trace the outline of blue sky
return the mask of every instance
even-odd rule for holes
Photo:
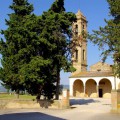
[[[109,15],[108,2],[107,4],[106,0],[65,0],[65,5],[66,11],[76,13],[80,8],[80,10],[86,17],[88,22],[87,29],[89,33],[92,33],[92,30],[98,30],[99,28],[99,26],[103,26],[105,25],[104,18],[109,19],[108,13]],[[9,8],[9,4],[10,6],[12,2],[12,0],[0,0],[0,29],[5,29],[8,27],[5,24],[5,19],[7,19],[9,18],[7,14],[11,13],[12,12]],[[101,55],[101,51],[99,51],[97,46],[95,46],[91,43],[88,40],[87,57],[88,55],[87,59],[88,67],[89,70],[89,66],[96,63],[97,62],[101,60],[100,53]],[[34,5],[34,13],[38,15],[42,14],[43,11],[47,11],[51,5],[54,1],[55,0],[27,0]],[[61,84],[67,84],[69,83],[69,79],[70,73],[64,73],[62,70],[61,75]],[[113,63],[111,58],[108,58],[106,62],[110,64],[112,64]],[[1,34],[0,37],[2,37]]]

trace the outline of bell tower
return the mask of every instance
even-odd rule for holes
[[[76,71],[71,74],[74,75],[84,71],[87,71],[87,41],[85,37],[85,33],[87,32],[87,22],[86,17],[82,14],[80,10],[79,10],[76,15],[77,19],[77,21],[73,23],[72,27],[73,31],[72,46],[72,59],[73,67],[76,68]]]

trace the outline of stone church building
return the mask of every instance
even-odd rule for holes
[[[77,37],[77,43],[79,43],[74,46],[74,50],[72,52],[72,59],[73,65],[76,69],[76,71],[72,73],[73,74],[69,77],[70,95],[70,96],[79,97],[91,97],[95,98],[97,97],[110,98],[111,96],[111,90],[120,89],[120,79],[114,77],[112,70],[112,65],[110,65],[106,63],[98,62],[95,64],[91,66],[89,71],[87,71],[87,40],[82,37],[81,36],[82,31],[87,31],[87,21],[85,16],[79,11],[78,11],[76,15],[77,17],[77,22],[73,23],[73,25],[72,27],[74,32]],[[92,57],[91,59],[93,59]]]

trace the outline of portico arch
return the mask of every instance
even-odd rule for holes
[[[110,80],[103,78],[105,79],[101,79],[99,82],[99,97],[108,98],[112,97],[111,96],[112,85]]]
[[[83,97],[84,95],[84,86],[82,80],[78,79],[74,81],[73,86],[73,96],[76,97]]]
[[[97,97],[97,91],[96,87],[97,89],[97,84],[95,80],[91,79],[90,79],[86,81],[86,86],[85,93],[87,97]]]

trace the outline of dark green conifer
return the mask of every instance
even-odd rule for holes
[[[9,20],[6,20],[6,25],[9,27],[5,30],[2,30],[1,33],[2,34],[4,35],[4,39],[1,39],[0,44],[0,52],[2,55],[2,66],[0,69],[0,77],[4,84],[13,90],[15,90],[18,94],[19,92],[19,90],[24,90],[24,82],[20,73],[20,70],[23,65],[23,64],[27,63],[28,60],[29,62],[31,52],[33,51],[30,44],[31,39],[30,37],[32,36],[26,24],[30,21],[29,19],[33,17],[31,14],[33,11],[33,6],[26,1],[28,0],[13,0],[13,4],[9,7],[13,10],[13,13],[9,14]]]
[[[46,56],[49,58],[51,58],[52,62],[51,67],[54,72],[56,76],[54,77],[56,84],[56,99],[59,99],[59,95],[60,79],[60,72],[62,69],[67,71],[71,66],[71,62],[69,58],[69,61],[68,58],[70,55],[69,46],[68,48],[70,41],[69,41],[71,38],[72,32],[71,28],[72,22],[76,20],[76,15],[70,12],[65,12],[64,4],[64,0],[56,0],[52,5],[50,9],[42,15],[42,17],[44,20],[44,29],[41,35],[42,35],[41,37],[45,38],[47,42],[48,43],[52,45],[48,48],[45,48],[49,54]],[[52,70],[51,72],[53,73]]]

